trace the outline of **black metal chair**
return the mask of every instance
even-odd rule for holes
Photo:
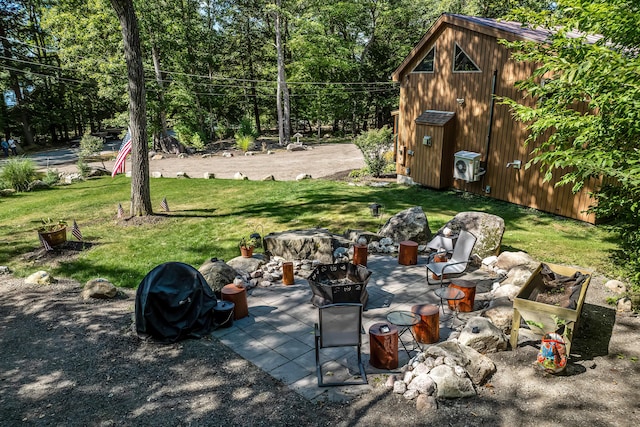
[[[319,387],[349,385],[358,385],[367,384],[367,380],[361,355],[361,343],[362,317],[363,305],[355,303],[342,303],[338,304],[331,304],[319,307],[319,322],[315,324],[315,347],[316,369],[318,384]],[[320,350],[325,348],[340,347],[351,347],[355,347],[357,352],[357,359],[361,380],[357,381],[327,382],[323,381],[322,363],[320,361]]]

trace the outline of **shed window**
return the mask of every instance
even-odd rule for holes
[[[435,47],[434,45],[419,64],[414,68],[413,72],[433,72],[434,70]]]
[[[455,46],[454,69],[452,70],[455,72],[477,72],[481,71],[478,66],[474,63],[462,48],[456,43]]]

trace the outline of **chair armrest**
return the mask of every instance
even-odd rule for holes
[[[459,261],[461,262],[456,262],[450,263],[452,262],[447,262],[447,265],[444,266],[442,270],[442,274],[444,275],[445,274],[445,270],[449,267],[456,265],[463,264],[468,264],[469,261]]]

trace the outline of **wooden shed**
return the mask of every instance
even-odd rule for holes
[[[509,107],[496,101],[498,97],[523,98],[514,85],[517,81],[530,77],[536,65],[512,60],[508,49],[497,42],[501,39],[545,42],[547,32],[522,28],[521,23],[443,13],[392,75],[393,80],[401,83],[399,110],[394,113],[396,171],[401,182],[410,182],[437,189],[453,188],[479,194],[563,216],[594,223],[596,217],[585,212],[594,202],[589,194],[597,184],[596,180],[588,183],[579,193],[573,194],[569,185],[553,188],[558,179],[543,183],[543,175],[536,165],[526,170],[524,166],[532,157],[533,146],[523,145],[528,134],[525,126],[514,119]]]

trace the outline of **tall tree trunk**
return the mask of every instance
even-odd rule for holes
[[[161,69],[160,59],[160,55],[159,51],[155,42],[152,45],[152,55],[156,80],[159,88],[158,93],[158,100],[160,104],[159,115],[159,120],[161,127],[161,135],[163,139],[168,135],[167,131],[168,127],[167,123],[165,106],[164,89],[164,81]]]
[[[131,202],[130,211],[131,215],[140,216],[153,214],[150,196],[149,165],[147,143],[146,114],[146,106],[144,76],[138,26],[132,0],[111,0],[112,5],[118,17],[123,35],[125,58],[127,66],[130,116],[130,126],[132,141],[131,159],[132,169],[131,192]]]
[[[286,145],[290,143],[290,127],[289,98],[285,72],[284,59],[284,49],[282,43],[282,17],[280,9],[281,7],[281,0],[276,1],[277,8],[275,20],[275,32],[277,55],[277,67],[278,71],[277,94],[278,125],[279,129],[279,141],[281,145]]]

